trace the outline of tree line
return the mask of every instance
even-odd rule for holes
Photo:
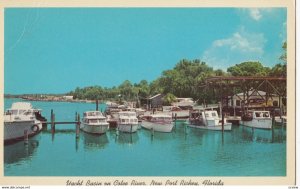
[[[211,91],[205,93],[201,91],[199,87],[203,85],[206,78],[216,76],[259,76],[282,77],[286,77],[287,73],[286,69],[287,57],[286,53],[287,45],[285,41],[282,46],[282,54],[279,58],[279,63],[271,67],[266,67],[260,62],[251,61],[243,62],[227,68],[226,72],[220,69],[215,70],[206,63],[198,59],[192,60],[182,59],[175,65],[173,69],[163,71],[160,77],[151,82],[142,79],[139,83],[131,83],[128,79],[118,86],[110,87],[112,88],[97,86],[92,86],[81,88],[77,87],[74,91],[70,91],[67,95],[73,95],[75,99],[106,100],[110,100],[122,102],[123,101],[139,101],[150,97],[151,96],[159,93],[166,94],[164,99],[168,104],[176,98],[174,97],[190,97],[200,102],[204,99],[208,102],[212,103],[217,101]]]

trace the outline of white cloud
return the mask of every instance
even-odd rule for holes
[[[287,25],[286,20],[283,24],[282,22],[282,28],[280,33],[279,34],[280,39],[281,37],[282,42],[286,41],[287,31]]]
[[[259,21],[265,18],[266,17],[271,17],[277,14],[279,10],[280,9],[268,8],[241,8],[243,9],[238,9],[242,16],[246,16],[251,18],[252,19],[256,21]]]
[[[250,17],[257,21],[259,21],[262,17],[262,15],[260,9],[255,8],[253,9],[249,9],[249,11]]]
[[[266,41],[265,36],[261,33],[252,33],[246,32],[243,26],[240,30],[234,33],[230,36],[228,38],[215,40],[209,48],[203,53],[202,60],[206,62],[215,68],[226,68],[233,65],[246,61],[256,61],[261,60],[261,58],[264,54],[264,48]]]

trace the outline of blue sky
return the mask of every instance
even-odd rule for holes
[[[133,84],[145,79],[150,82],[159,77],[163,70],[171,69],[182,59],[200,59],[215,69],[219,68],[225,70],[229,67],[245,61],[260,61],[265,66],[273,66],[279,62],[278,58],[282,52],[281,46],[286,39],[286,8],[266,8],[262,9],[254,8],[249,9],[243,8],[5,8],[5,34],[4,85],[5,93],[15,94],[32,93],[65,93],[80,87],[98,85],[105,87],[119,86],[124,80],[130,80]]]

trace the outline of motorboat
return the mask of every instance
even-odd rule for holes
[[[105,133],[108,129],[109,128],[109,124],[107,121],[105,116],[99,111],[86,111],[88,112],[84,112],[83,115],[82,121],[80,127],[80,129],[88,133],[97,134],[101,134]]]
[[[188,121],[188,126],[190,127],[202,129],[211,130],[222,131],[224,128],[224,131],[231,131],[232,125],[232,123],[227,122],[227,121],[224,117],[223,129],[222,126],[222,120],[219,118],[218,113],[217,111],[213,110],[196,110],[198,109],[190,111],[190,115]]]
[[[28,102],[16,102],[12,104],[11,108],[7,109],[4,116],[4,144],[24,139],[24,137],[31,137],[37,134],[41,131],[43,122],[46,120],[41,114],[41,110],[33,108],[33,106]]]
[[[244,114],[241,119],[242,119],[240,123],[245,126],[254,128],[265,129],[271,129],[272,127],[272,119],[269,111],[260,111],[254,110],[256,111],[249,111]]]
[[[137,131],[138,127],[138,120],[136,112],[130,111],[120,111],[122,112],[118,112],[117,117],[117,129],[122,132],[133,133]]]
[[[142,120],[142,124],[141,126],[146,129],[152,130],[159,132],[171,132],[174,126],[172,119],[172,116],[164,114],[152,114],[154,115],[144,116]]]

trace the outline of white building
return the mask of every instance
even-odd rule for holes
[[[63,99],[68,100],[73,100],[73,96],[63,96]]]

